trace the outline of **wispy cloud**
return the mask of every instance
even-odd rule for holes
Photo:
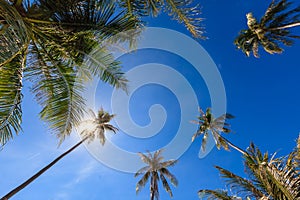
[[[97,171],[97,166],[100,164],[97,161],[93,160],[92,160],[85,164],[75,173],[74,177],[71,181],[64,185],[65,188],[70,188],[76,184],[77,184],[85,180]]]

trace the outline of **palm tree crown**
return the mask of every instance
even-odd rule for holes
[[[101,44],[102,41],[125,31],[140,28],[141,22],[137,17],[127,14],[121,8],[117,9],[115,1],[105,0],[44,0],[30,1],[18,0],[12,1],[0,0],[0,108],[0,144],[5,144],[13,135],[21,130],[22,112],[21,106],[23,78],[32,82],[31,90],[41,107],[40,117],[47,122],[52,130],[57,134],[61,141],[70,133],[72,128],[78,125],[84,112],[85,101],[81,94],[84,89],[83,77],[87,78],[96,77],[118,88],[126,89],[126,81],[120,65],[109,52],[107,46]],[[127,42],[135,37],[128,37]],[[121,42],[125,38],[120,38]]]
[[[145,186],[149,179],[150,177],[150,200],[159,199],[159,194],[158,183],[160,179],[162,182],[163,188],[169,193],[170,197],[173,197],[173,195],[167,179],[169,179],[174,186],[178,186],[178,182],[176,178],[173,174],[171,174],[167,168],[176,164],[177,160],[173,160],[163,161],[163,157],[160,155],[162,151],[163,150],[158,150],[152,155],[149,151],[147,155],[140,153],[139,154],[140,158],[141,156],[142,161],[148,165],[142,168],[136,172],[135,177],[139,176],[139,175],[143,174],[142,178],[139,180],[136,186],[136,191],[137,193]]]
[[[193,142],[198,136],[203,135],[203,136],[201,147],[201,151],[205,151],[207,140],[209,136],[209,133],[211,133],[215,141],[217,147],[219,150],[222,146],[225,150],[229,150],[229,145],[239,151],[243,154],[245,153],[245,152],[236,146],[231,143],[223,137],[221,136],[221,132],[225,133],[229,133],[231,132],[230,128],[230,124],[226,122],[227,119],[231,119],[235,117],[234,116],[230,114],[226,113],[216,118],[215,119],[212,113],[210,108],[207,108],[205,114],[202,109],[199,108],[199,111],[200,115],[197,120],[198,121],[191,121],[199,125],[197,132],[193,135],[192,140]]]
[[[95,139],[96,135],[97,137],[100,141],[101,144],[104,145],[106,140],[105,133],[105,131],[110,131],[114,133],[118,132],[118,128],[114,127],[113,125],[109,123],[114,117],[115,116],[114,114],[110,114],[101,108],[98,112],[97,115],[91,110],[89,110],[92,119],[86,120],[81,123],[85,124],[86,129],[84,129],[81,133],[82,137],[83,135],[83,140],[87,137],[89,141],[93,141]]]
[[[293,43],[292,39],[297,38],[299,39],[300,37],[291,33],[290,28],[300,25],[300,6],[290,9],[292,3],[285,0],[273,0],[269,6],[263,17],[258,21],[251,12],[246,15],[248,29],[242,30],[234,42],[238,49],[240,49],[248,56],[250,56],[251,51],[255,57],[259,57],[258,50],[260,46],[267,52],[271,54],[277,53],[281,53],[284,51],[280,44],[283,44],[290,47]]]

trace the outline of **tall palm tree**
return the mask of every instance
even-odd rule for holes
[[[271,54],[278,53],[282,53],[283,51],[281,44],[288,46],[291,46],[293,43],[293,39],[300,38],[300,36],[294,35],[291,33],[290,28],[295,27],[300,25],[300,6],[289,9],[291,7],[292,3],[285,0],[272,0],[272,2],[269,6],[264,15],[259,21],[254,17],[252,13],[246,14],[247,20],[248,29],[242,30],[234,42],[238,49],[241,49],[249,58],[251,51],[255,57],[259,57],[258,51],[260,46],[267,52]]]
[[[197,120],[198,121],[191,121],[194,123],[199,125],[197,132],[193,135],[192,140],[193,142],[198,136],[203,135],[201,147],[201,151],[205,151],[207,140],[209,136],[209,133],[211,133],[213,137],[217,147],[219,150],[222,146],[225,150],[229,150],[229,146],[230,146],[238,151],[243,154],[246,154],[246,152],[233,144],[221,135],[222,131],[224,133],[229,133],[231,132],[230,128],[230,124],[226,122],[226,120],[234,118],[234,116],[230,114],[226,113],[216,118],[215,119],[212,113],[210,108],[207,108],[205,113],[202,109],[199,108],[199,111],[200,115]]]
[[[86,141],[89,142],[95,139],[96,135],[100,142],[103,146],[105,143],[105,131],[110,131],[114,133],[115,133],[119,130],[118,129],[109,123],[114,116],[106,112],[101,108],[98,112],[96,116],[93,111],[90,111],[91,115],[92,115],[92,119],[84,121],[85,127],[90,126],[86,129],[85,129],[81,132],[82,136],[83,136],[81,141],[80,141],[68,150],[62,154],[35,174],[24,182],[12,190],[0,199],[3,200],[7,200],[13,196],[27,186],[36,179],[44,173],[64,157],[70,153],[83,143]]]
[[[141,22],[137,17],[127,14],[112,1],[108,0],[38,0],[34,1],[16,0],[0,0],[0,120],[0,145],[4,145],[7,141],[13,137],[14,133],[18,134],[21,130],[22,112],[21,108],[23,80],[24,78],[32,82],[32,92],[42,108],[39,116],[47,122],[52,129],[62,141],[80,121],[84,113],[85,101],[81,94],[83,87],[83,77],[97,77],[115,87],[125,89],[127,81],[122,71],[120,65],[109,52],[107,46],[101,45],[102,41],[125,31],[140,28]],[[127,38],[120,38],[121,42]],[[130,38],[124,41],[131,41]]]
[[[277,158],[269,157],[268,153],[262,154],[260,150],[252,144],[247,151],[249,153],[244,158],[244,163],[246,167],[246,172],[250,179],[243,178],[227,170],[217,166],[217,167],[223,178],[226,178],[226,182],[230,188],[231,192],[236,195],[229,195],[227,191],[219,190],[199,190],[199,197],[207,197],[207,199],[229,199],[233,196],[239,197],[239,199],[251,199],[253,198],[263,200],[295,200],[300,199],[300,173],[296,170],[300,167],[292,164],[295,158],[293,153],[285,157]]]
[[[138,193],[145,186],[149,179],[150,177],[150,200],[159,199],[159,194],[158,183],[160,179],[162,182],[163,188],[169,193],[170,197],[173,197],[173,195],[169,184],[167,180],[168,178],[174,186],[178,186],[178,182],[176,178],[173,174],[171,174],[167,168],[176,164],[177,160],[173,160],[163,161],[163,157],[161,155],[162,150],[157,150],[153,155],[149,152],[148,151],[148,155],[147,155],[140,153],[139,154],[143,162],[147,164],[147,165],[136,172],[135,177],[139,176],[139,175],[143,174],[142,178],[139,180],[136,186],[136,192]]]
[[[195,3],[195,1],[191,0],[118,0],[120,6],[126,9],[129,14],[143,17],[146,16],[152,16],[156,17],[158,15],[164,10],[170,16],[174,19],[176,19],[179,23],[183,23],[193,36],[197,38],[205,39],[204,33],[204,29],[202,25],[203,18],[200,16],[201,12],[199,4]]]

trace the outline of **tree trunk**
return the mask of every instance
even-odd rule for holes
[[[151,171],[151,175],[150,190],[150,200],[154,200],[154,186],[153,188],[154,183],[152,182],[154,182],[153,178],[154,180],[153,174]]]
[[[225,138],[221,136],[219,137],[221,137],[225,140],[228,145],[233,148],[239,152],[244,155],[248,155],[248,153],[242,149],[235,145]]]
[[[279,27],[273,28],[268,29],[272,31],[273,30],[278,30],[290,28],[298,26],[300,26],[300,22],[294,22],[296,23],[287,24]]]
[[[1,200],[7,200],[13,196],[27,186],[41,175],[54,165],[60,160],[64,157],[70,153],[84,142],[88,137],[86,137],[83,139],[68,150],[62,154],[50,163],[35,174],[20,185],[11,191],[1,198]]]

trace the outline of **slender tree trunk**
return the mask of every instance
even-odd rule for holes
[[[235,145],[225,138],[221,136],[219,137],[221,137],[225,140],[228,145],[239,152],[244,155],[248,155],[248,153],[242,149]]]
[[[1,200],[7,200],[13,196],[27,186],[41,175],[54,165],[60,160],[64,157],[70,153],[83,143],[88,137],[86,137],[83,139],[68,150],[62,154],[50,163],[35,174],[20,185],[11,191],[1,198]]]
[[[151,173],[151,177],[150,190],[150,200],[154,200],[154,180],[153,173]]]
[[[300,22],[296,22],[295,23],[287,24],[279,27],[273,28],[268,29],[270,30],[277,30],[290,28],[298,26],[300,26]]]

